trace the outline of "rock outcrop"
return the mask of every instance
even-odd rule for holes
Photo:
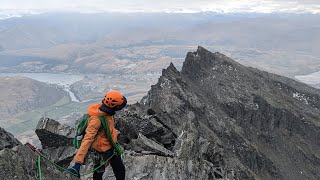
[[[6,131],[2,128],[0,126],[0,150],[4,149],[5,148],[12,148],[16,146],[21,145],[21,142],[20,142],[15,138],[14,137],[12,134]]]
[[[39,174],[37,162],[37,155],[26,146],[21,145],[15,147],[12,149],[3,149],[0,153],[0,168],[1,166],[0,175],[0,179],[8,180],[14,179],[18,180],[35,179],[39,179]],[[43,179],[49,180],[66,179],[78,179],[59,171],[54,166],[47,162],[41,159],[41,171]]]
[[[39,179],[39,174],[37,161],[38,157],[27,145],[23,145],[18,141],[9,133],[0,128],[1,134],[0,139],[1,137],[1,145],[6,145],[5,148],[0,151],[0,179],[7,180],[15,179],[18,180],[35,179]],[[43,179],[49,180],[64,179],[78,179],[66,174],[60,172],[52,165],[46,161],[45,162],[42,158],[41,163],[41,171]]]
[[[188,53],[181,72],[176,69],[173,64],[164,70],[157,84],[152,86],[146,97],[139,103],[127,107],[124,111],[117,114],[117,127],[120,131],[119,141],[124,145],[127,150],[124,159],[127,166],[127,179],[219,179],[223,178],[234,179],[320,179],[320,118],[320,91],[306,85],[290,79],[251,68],[245,67],[219,53],[212,53],[199,46],[198,51]],[[109,179],[107,175],[105,179]]]
[[[318,179],[320,175],[320,145],[319,141],[320,135],[320,91],[291,79],[261,71],[257,69],[245,67],[225,56],[219,53],[212,53],[199,46],[197,52],[188,53],[181,72],[177,71],[173,64],[163,71],[158,83],[152,87],[147,96],[141,103],[128,108],[131,115],[125,115],[120,118],[126,126],[119,126],[118,129],[125,129],[123,133],[130,132],[127,138],[136,137],[139,132],[144,133],[143,125],[151,122],[144,117],[149,114],[172,135],[159,130],[158,136],[143,135],[159,143],[175,154],[175,159],[196,164],[203,161],[212,165],[209,167],[216,170],[211,172],[213,178],[256,179]],[[170,171],[161,168],[160,173],[164,179],[170,179]],[[143,123],[136,119],[137,113]],[[192,169],[197,172],[202,169]],[[125,128],[130,123],[131,127]],[[134,131],[127,131],[134,128]]]
[[[42,145],[43,149],[45,149],[49,147],[56,147],[72,145],[72,141],[75,133],[75,129],[70,127],[66,125],[62,125],[58,122],[54,120],[47,118],[41,118],[37,125],[36,132]]]
[[[119,140],[126,150],[124,156],[126,167],[126,178],[139,180],[156,179],[247,179],[320,179],[320,90],[308,86],[297,81],[244,66],[219,53],[212,53],[199,46],[198,51],[188,53],[181,72],[177,70],[173,64],[163,71],[157,84],[153,85],[147,95],[140,102],[130,106],[116,114],[116,128],[120,131]],[[52,149],[48,154],[58,162],[68,163],[74,152],[69,150],[68,155],[59,156],[61,149],[71,147],[71,140],[74,135],[72,129],[49,119],[42,119],[38,124],[37,133],[45,150]],[[108,168],[104,179],[115,179]]]
[[[72,142],[75,135],[75,129],[70,127],[66,125],[62,125],[58,122],[54,120],[47,118],[42,118],[38,123],[36,130],[36,133],[40,140],[42,145],[42,152],[48,156],[48,158],[49,158],[58,164],[67,167],[72,160],[76,150],[73,146]]]

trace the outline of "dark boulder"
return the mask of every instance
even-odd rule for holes
[[[12,135],[4,131],[0,127],[1,133],[1,138],[6,137],[10,138],[5,138],[1,140],[2,145],[6,144],[5,148],[0,151],[0,179],[7,180],[15,179],[19,180],[34,179],[39,179],[38,161],[38,155],[31,150],[27,145],[21,145],[21,143],[15,139],[14,139]],[[57,170],[57,168],[41,157],[41,172],[43,179],[51,180],[62,179],[77,179]]]
[[[16,146],[21,145],[21,142],[16,139],[13,135],[2,128],[0,126],[0,150],[4,149],[5,148],[12,148]]]

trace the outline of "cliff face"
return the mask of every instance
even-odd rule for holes
[[[126,150],[124,157],[127,179],[138,179],[142,180],[153,179],[267,179],[320,179],[320,91],[299,82],[255,69],[242,66],[229,58],[219,53],[212,53],[199,46],[198,51],[188,53],[181,72],[177,71],[173,64],[163,71],[158,83],[152,86],[146,97],[139,103],[131,105],[116,115],[116,127],[120,131],[119,140]],[[68,166],[75,152],[71,148],[71,142],[74,132],[72,128],[67,127],[49,119],[42,119],[39,123],[36,131],[46,153],[57,162]],[[104,179],[113,179],[112,174],[109,167]]]
[[[152,119],[167,130],[148,132],[153,128],[140,126],[137,120],[133,119],[128,120],[128,124],[134,124],[139,132],[161,144],[175,154],[174,158],[188,162],[206,162],[216,171],[209,171],[207,175],[211,177],[210,172],[215,172],[213,177],[217,178],[231,176],[236,179],[318,179],[320,175],[320,118],[320,91],[290,79],[265,72],[255,69],[242,66],[229,58],[219,53],[211,53],[200,46],[196,52],[188,53],[181,72],[177,71],[172,64],[164,71],[158,83],[152,87],[147,96],[141,103],[130,108],[137,109],[139,105],[141,109],[138,114],[142,114],[151,113],[153,118],[142,121],[147,124],[151,124]],[[131,133],[127,139],[134,137]],[[166,170],[161,172],[166,174]]]
[[[157,84],[152,87],[143,103],[144,109],[152,110],[165,126],[169,128],[177,136],[173,151],[187,153],[187,159],[194,157],[210,162],[215,166],[223,166],[223,172],[234,171],[236,178],[288,179],[316,179],[320,177],[319,165],[320,145],[319,139],[320,135],[320,115],[320,91],[293,80],[251,68],[244,67],[227,57],[219,53],[212,53],[199,46],[197,52],[188,53],[181,72],[178,72],[172,64],[164,71]],[[187,151],[179,151],[185,146],[189,147]],[[195,134],[194,139],[188,137]]]
[[[0,179],[7,180],[15,179],[19,180],[23,180],[30,179],[30,180],[39,179],[39,173],[38,169],[37,160],[38,156],[26,145],[22,145],[18,140],[14,139],[12,135],[1,128],[0,129],[0,168],[1,166],[0,173]],[[46,161],[45,162],[42,158],[41,163],[41,170],[43,179],[51,180],[62,179],[78,179],[70,176],[60,172],[52,165]]]
[[[196,52],[188,53],[181,72],[177,71],[173,64],[164,70],[157,84],[152,87],[148,94],[140,103],[130,106],[118,115],[117,128],[121,131],[120,140],[127,150],[125,157],[128,179],[217,179],[221,178],[240,179],[318,179],[320,175],[320,144],[318,140],[320,136],[320,94],[319,90],[310,87],[293,80],[251,68],[245,67],[219,53],[211,53],[200,46]]]

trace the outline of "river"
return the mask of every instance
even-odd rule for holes
[[[11,76],[9,77],[18,76],[22,76],[30,78],[45,83],[58,85],[63,87],[65,91],[69,93],[71,100],[75,102],[80,102],[70,90],[70,85],[74,83],[83,79],[84,77],[83,75],[73,74],[66,74],[60,73],[62,74],[48,73],[0,73],[0,76]]]

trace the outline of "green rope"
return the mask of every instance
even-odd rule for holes
[[[112,145],[114,149],[113,154],[106,160],[101,163],[100,164],[99,166],[88,172],[81,174],[80,175],[80,176],[84,176],[92,173],[100,168],[104,165],[109,161],[110,161],[112,157],[116,155],[121,156],[124,152],[123,146],[122,148],[120,144],[114,142],[114,141],[112,138],[108,123],[105,118],[104,116],[99,116],[99,118],[101,121],[102,125],[106,131],[106,134],[109,141]],[[42,180],[41,170],[40,163],[40,158],[42,157],[53,165],[59,169],[63,172],[67,171],[70,174],[77,177],[77,175],[72,173],[65,168],[60,166],[41,154],[38,157],[38,164],[39,174],[40,180]]]
[[[39,154],[38,159],[38,166],[39,176],[39,180],[42,180],[41,165],[41,157]]]
[[[107,135],[108,140],[112,145],[115,151],[113,152],[117,154],[115,155],[121,156],[124,152],[124,150],[122,146],[113,140],[109,127],[108,122],[105,118],[104,116],[99,116],[99,118],[106,132],[106,137]]]
[[[52,161],[48,158],[42,155],[39,155],[38,158],[38,166],[39,176],[39,180],[42,180],[41,169],[40,162],[41,164],[41,157],[48,161],[51,164],[55,166],[55,167],[63,172],[67,172],[72,175],[77,177],[77,175],[72,173],[65,168],[61,166],[60,166]],[[110,161],[113,156],[117,154],[116,153],[115,150],[112,155],[107,159],[101,163],[100,164],[100,165],[92,170],[82,174],[80,174],[80,176],[84,176],[92,173],[97,170],[103,166],[109,161]]]

